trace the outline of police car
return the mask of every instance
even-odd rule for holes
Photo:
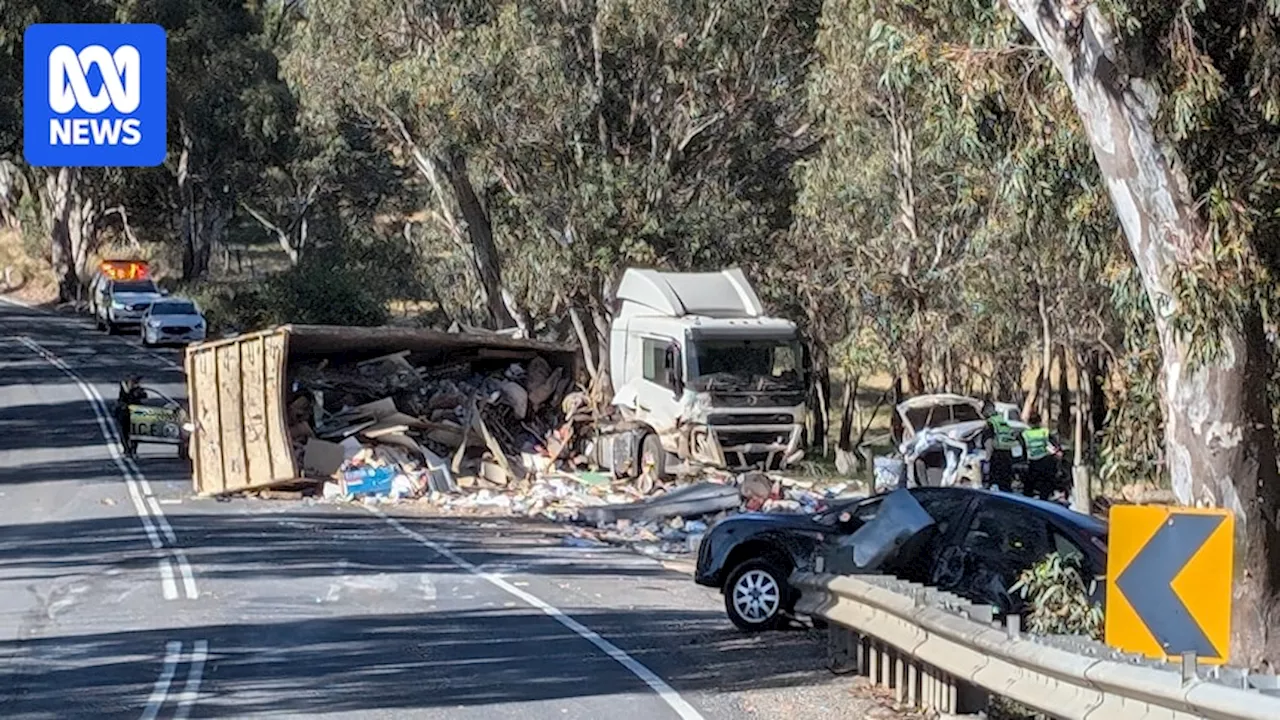
[[[139,443],[172,445],[176,446],[178,457],[184,460],[189,459],[189,444],[192,431],[194,427],[190,421],[187,411],[179,402],[170,398],[154,388],[142,386],[145,398],[137,403],[128,405],[129,417],[130,452],[135,453]]]
[[[166,296],[166,292],[157,286],[151,277],[148,264],[144,261],[107,260],[101,264],[90,285],[90,308],[98,328],[113,333],[122,326],[140,324],[145,313],[153,302]]]

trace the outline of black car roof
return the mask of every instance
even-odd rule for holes
[[[978,493],[1035,509],[1049,515],[1073,528],[1093,535],[1106,536],[1108,532],[1108,526],[1106,522],[1095,517],[1073,511],[1060,504],[1029,497],[1019,494],[964,487],[941,487],[923,486],[909,489],[913,494],[924,493]],[[865,499],[869,500],[881,496],[876,495]]]

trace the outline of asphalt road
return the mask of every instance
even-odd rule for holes
[[[828,687],[818,639],[803,630],[745,637],[724,618],[720,597],[650,559],[611,549],[567,547],[553,528],[514,520],[463,520],[382,515],[358,506],[192,498],[186,467],[171,447],[145,446],[136,463],[120,457],[105,414],[122,375],[140,371],[145,383],[177,399],[186,396],[177,350],[141,350],[134,339],[95,333],[87,319],[0,304],[0,714],[7,718],[349,717],[354,718],[610,718],[865,717],[856,700]]]

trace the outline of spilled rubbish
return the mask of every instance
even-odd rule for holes
[[[526,480],[540,467],[546,467],[547,447],[562,425],[560,407],[571,381],[563,368],[553,368],[547,360],[536,354],[525,362],[499,362],[482,358],[452,358],[449,363],[417,366],[408,350],[352,363],[333,363],[327,359],[298,365],[290,370],[289,433],[304,474],[338,486],[322,489],[325,497],[419,497],[428,492],[451,493],[464,489],[500,489]]]

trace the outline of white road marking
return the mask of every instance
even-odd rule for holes
[[[178,706],[174,716],[174,720],[186,720],[193,706],[198,698],[205,664],[207,660],[209,645],[207,640],[197,640],[194,644],[190,660],[187,677],[182,690],[178,697]]]
[[[176,535],[153,494],[149,483],[132,458],[126,458],[122,451],[122,444],[107,404],[95,387],[89,384],[63,360],[28,337],[17,337],[20,342],[62,372],[76,384],[91,406],[108,452],[124,479],[135,511],[153,548],[158,550],[166,547],[160,536],[161,531],[172,547],[177,545]],[[193,572],[184,552],[177,548],[168,548],[183,578],[186,596],[192,600],[198,597]],[[176,592],[170,598],[166,587],[166,599],[176,599]]]
[[[166,644],[166,651],[161,674],[157,679],[145,706],[140,720],[154,720],[158,715],[166,699],[168,691],[180,659],[182,644],[177,641],[171,641]]]
[[[68,376],[78,387],[83,395],[88,399],[100,431],[104,438],[110,455],[125,479],[128,490],[136,512],[153,547],[157,549],[163,547],[154,524],[149,515],[137,485],[132,478],[130,470],[124,462],[122,454],[116,445],[114,429],[99,404],[100,395],[64,362],[39,344],[26,337],[17,337],[18,341]]]
[[[178,596],[174,572],[170,558],[166,556],[159,561],[164,596],[166,600],[175,600]]]
[[[172,528],[165,517],[156,497],[151,495],[148,487],[146,490],[148,503],[154,517],[164,535],[171,545],[177,545],[177,538]]]
[[[365,505],[368,511],[378,516],[402,534],[429,548],[455,565],[481,578],[512,596],[539,610],[596,647],[625,668],[648,686],[684,720],[704,720],[699,712],[679,695],[677,691],[646,666],[606,639],[550,604],[491,573],[487,572],[440,544],[407,527],[394,518],[387,515],[379,508]]]
[[[175,548],[171,551],[177,560],[180,573],[182,577],[185,595],[189,599],[196,599],[200,596],[195,583],[194,575],[190,565],[187,559],[185,551],[179,548]]]

